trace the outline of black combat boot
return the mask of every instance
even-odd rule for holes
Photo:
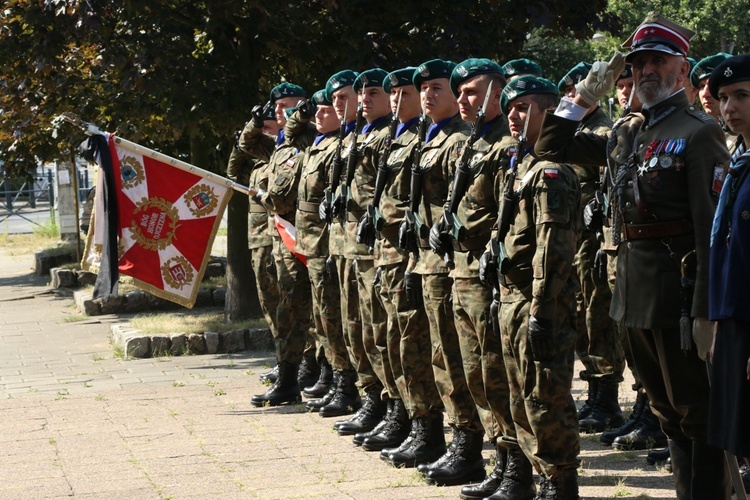
[[[261,383],[267,383],[274,384],[278,376],[279,365],[277,363],[272,369],[259,375],[259,379]]]
[[[667,445],[667,440],[666,435],[662,432],[657,418],[648,406],[644,408],[639,424],[634,430],[627,434],[615,438],[612,444],[613,448],[619,450],[640,450],[654,448],[660,448]]]
[[[367,451],[378,451],[396,446],[403,442],[407,437],[411,429],[411,423],[402,399],[392,399],[392,408],[390,418],[380,432],[374,434],[363,440],[362,448]]]
[[[328,392],[331,387],[333,380],[333,371],[331,366],[325,357],[322,357],[320,364],[320,374],[315,384],[311,386],[307,386],[303,388],[303,395],[308,398],[321,398]]]
[[[628,434],[634,430],[640,423],[644,408],[649,405],[648,395],[647,397],[645,390],[641,388],[637,392],[636,399],[630,416],[621,426],[616,429],[602,432],[599,441],[607,446],[611,446],[615,438]]]
[[[322,398],[318,399],[311,400],[306,403],[306,407],[308,411],[314,412],[318,412],[321,408],[329,404],[335,395],[339,377],[338,372],[333,372],[332,383],[328,391]]]
[[[389,398],[386,402],[386,412],[383,418],[372,430],[355,434],[353,438],[353,443],[357,446],[361,446],[365,439],[374,436],[382,431],[389,423],[393,417],[392,416],[395,399]]]
[[[532,465],[519,446],[513,446],[508,448],[507,453],[507,460],[505,470],[499,486],[493,494],[487,497],[493,500],[530,500],[534,498],[536,494],[536,490],[533,478],[533,472]]]
[[[459,493],[462,500],[470,500],[487,498],[495,492],[500,486],[506,466],[507,456],[507,448],[498,444],[496,447],[496,453],[494,467],[492,473],[486,477],[484,481],[478,484],[464,486]]]
[[[598,382],[598,386],[596,392],[596,396],[591,406],[591,410],[585,418],[579,420],[579,428],[581,432],[590,433],[601,432],[607,429],[612,429],[620,427],[625,421],[620,407],[618,402],[619,382],[601,378]]]
[[[381,450],[379,458],[382,460],[387,462],[389,460],[389,456],[393,453],[401,453],[410,448],[413,441],[416,435],[416,425],[413,419],[410,422],[411,428],[409,433],[405,440],[400,443],[397,447],[391,448],[385,448]]]
[[[446,486],[469,483],[483,480],[486,475],[482,453],[484,431],[472,432],[458,427],[454,429],[452,447],[453,451],[446,463],[427,472],[425,480],[428,485]]]
[[[669,446],[664,448],[654,449],[649,450],[647,455],[646,460],[649,465],[653,465],[666,462],[670,457]]]
[[[446,452],[445,436],[443,430],[443,413],[439,411],[433,411],[421,417],[414,418],[412,424],[415,428],[414,436],[408,448],[404,451],[391,453],[388,457],[389,464],[395,467],[413,468],[419,464],[433,462]]]
[[[319,413],[321,417],[335,417],[353,413],[359,409],[362,403],[356,383],[357,379],[357,373],[353,370],[343,370],[339,372],[337,385],[332,399],[328,404],[320,408]]]
[[[540,486],[539,494],[535,498],[539,500],[579,500],[577,477],[577,471],[574,467],[561,470],[555,478],[544,478]]]
[[[361,402],[361,406],[353,416],[349,420],[338,421],[334,423],[334,427],[337,431],[339,435],[353,435],[371,430],[384,418],[386,410],[386,403],[381,398],[382,387],[376,386],[367,390],[365,394],[365,400]]]
[[[256,407],[267,406],[277,406],[283,404],[295,404],[301,402],[300,390],[298,385],[296,376],[298,368],[296,364],[285,362],[281,362],[278,366],[278,377],[276,381],[266,393],[251,397],[251,404]]]
[[[297,378],[299,387],[303,389],[314,385],[317,381],[320,375],[320,366],[319,366],[314,353],[310,354],[305,354],[299,366]]]
[[[578,417],[579,421],[587,417],[591,412],[593,408],[593,403],[596,398],[599,378],[592,378],[587,381],[588,385],[587,398],[583,405],[578,412]]]

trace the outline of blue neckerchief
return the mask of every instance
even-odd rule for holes
[[[510,163],[510,167],[511,169],[517,167],[517,164],[518,152],[511,157]],[[529,147],[527,147],[524,151],[524,157],[533,150],[533,146]]]
[[[392,116],[389,114],[383,116],[378,118],[372,122],[368,123],[363,126],[362,133],[364,134],[368,134],[372,129],[376,127],[383,121],[388,118],[388,119]]]
[[[285,137],[284,131],[282,127],[277,136],[276,142],[276,146],[279,146],[284,143]]]
[[[396,130],[396,138],[398,138],[403,132],[407,130],[419,120],[419,116],[417,116],[403,123],[399,123]]]
[[[455,117],[455,115],[444,119],[436,123],[431,124],[428,129],[426,135],[425,144],[429,143],[447,124],[449,122]]]
[[[336,130],[325,133],[320,133],[315,137],[314,144],[312,145],[316,146],[324,139],[329,136],[338,131]]]

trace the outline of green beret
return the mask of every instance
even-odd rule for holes
[[[285,82],[273,87],[270,93],[270,100],[273,105],[277,99],[287,97],[301,97],[303,98],[307,96],[306,91],[301,87],[292,83]]]
[[[724,61],[732,57],[730,54],[720,52],[716,54],[700,60],[692,70],[690,73],[690,82],[694,88],[698,88],[701,80],[710,77],[715,68]]]
[[[690,64],[690,69],[691,73],[692,71],[696,66],[698,62],[697,60],[692,57],[686,57],[686,59]]]
[[[353,89],[358,92],[363,87],[370,87],[374,86],[378,87],[382,87],[384,81],[388,73],[388,72],[380,68],[373,68],[360,73],[353,84]]]
[[[450,84],[453,94],[458,98],[458,86],[465,81],[476,76],[486,74],[498,74],[503,76],[502,67],[497,63],[489,59],[483,58],[469,58],[455,66],[452,71],[450,78]]]
[[[717,100],[719,89],[723,86],[739,82],[750,81],[750,54],[745,54],[728,58],[715,67],[710,77],[709,84],[709,90],[712,96]]]
[[[295,107],[290,107],[284,110],[285,118],[288,120],[297,109],[296,105]]]
[[[439,59],[433,59],[422,64],[413,72],[412,82],[417,89],[421,91],[421,84],[424,82],[435,79],[444,78],[449,79],[455,65],[452,61],[448,61]]]
[[[332,99],[332,94],[339,89],[348,86],[352,86],[357,78],[358,73],[351,70],[343,70],[336,73],[329,78],[326,84],[325,89],[329,99]]]
[[[326,91],[326,89],[320,89],[313,94],[312,101],[316,106],[325,105],[332,105],[332,101],[331,101],[330,97]]]
[[[621,79],[629,78],[633,77],[632,68],[630,64],[627,64],[622,72],[617,78],[616,82],[620,80]]]
[[[558,83],[558,90],[562,94],[569,85],[575,85],[586,78],[592,66],[591,64],[584,62],[580,62],[569,70]]]
[[[412,78],[416,69],[417,68],[409,66],[401,69],[396,70],[390,73],[384,78],[382,86],[386,93],[390,93],[391,89],[412,84]]]
[[[506,78],[521,74],[530,74],[539,77],[543,77],[543,72],[541,67],[535,62],[525,58],[511,60],[502,66],[503,73]]]
[[[275,106],[269,101],[264,107],[263,109],[264,113],[264,121],[267,120],[271,120],[275,121],[276,120],[275,111]]]
[[[503,90],[501,98],[501,109],[507,117],[509,103],[515,99],[522,96],[532,94],[551,94],[557,96],[558,92],[557,88],[554,83],[547,79],[538,77],[531,75],[524,75],[508,83]]]

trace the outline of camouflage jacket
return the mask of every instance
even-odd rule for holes
[[[559,294],[568,279],[580,236],[581,229],[578,216],[580,209],[580,188],[576,175],[569,166],[540,160],[532,154],[528,154],[519,166],[514,190],[519,194],[518,207],[505,240],[510,266],[501,286],[501,301],[505,303],[527,300],[531,302],[530,315],[553,320]]]
[[[462,120],[457,113],[432,140],[423,146],[419,166],[422,177],[422,199],[419,209],[419,214],[424,222],[428,229],[443,216],[443,208],[447,200],[455,165],[460,156],[463,147],[470,132],[470,125]],[[420,240],[419,258],[414,267],[414,271],[422,275],[437,274],[448,274],[450,270],[441,256],[431,250],[427,240]]]
[[[576,174],[581,185],[582,197],[582,207],[590,201],[599,187],[599,181],[601,177],[601,167],[604,167],[606,163],[594,166],[580,165],[574,163],[570,165]],[[592,133],[606,138],[610,133],[613,123],[605,113],[600,106],[595,109],[596,110],[583,118],[578,127],[578,133]]]
[[[347,203],[347,213],[348,217],[345,226],[344,257],[351,259],[373,260],[374,258],[367,245],[356,243],[356,234],[360,219],[367,207],[373,200],[377,170],[381,152],[387,139],[389,131],[390,113],[384,117],[366,134],[360,134],[357,139],[361,154],[357,162],[349,192],[350,198]]]
[[[268,172],[267,164],[260,160],[251,159],[247,154],[240,150],[233,148],[228,162],[227,171],[228,178],[243,185],[259,187],[267,190]],[[248,209],[248,248],[253,249],[271,245],[272,240],[268,230],[269,219],[267,210],[261,205],[255,202],[250,197]]]
[[[455,267],[451,272],[452,277],[463,278],[478,277],[479,269],[479,260],[490,238],[492,230],[497,220],[503,175],[507,171],[512,153],[515,147],[515,141],[511,138],[505,117],[500,116],[474,145],[468,162],[471,175],[466,191],[458,207],[457,216],[466,229],[465,239],[461,242],[453,241],[454,252],[453,257]],[[451,175],[455,176],[454,170]]]
[[[404,262],[408,260],[408,254],[401,249],[398,244],[398,230],[409,201],[412,161],[415,148],[418,142],[417,130],[419,125],[416,121],[391,143],[391,151],[386,163],[388,171],[388,178],[378,207],[384,220],[384,225],[375,246],[374,251],[376,265],[380,266]]]

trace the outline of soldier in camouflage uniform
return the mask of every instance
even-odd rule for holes
[[[253,396],[251,403],[256,406],[273,405],[299,402],[300,396],[297,373],[301,362],[310,325],[311,300],[306,267],[283,243],[278,233],[274,231],[273,250],[280,292],[279,305],[276,312],[277,323],[276,354],[279,365],[278,378],[272,387],[264,394]],[[268,162],[271,169],[268,182],[268,192],[259,188],[253,197],[255,202],[262,204],[269,212],[290,222],[294,222],[297,185],[299,177],[299,150],[280,133],[276,141],[262,132],[262,121],[255,116],[244,128],[239,141],[240,148],[251,156]],[[284,83],[272,89],[272,100],[275,100],[277,119],[285,111],[284,107],[292,107],[304,94],[304,90],[294,84]]]
[[[597,254],[600,250],[604,234],[601,228],[583,227],[581,241],[574,263],[574,272],[582,289],[577,294],[578,311],[576,324],[578,335],[576,352],[584,367],[579,377],[588,383],[588,399],[578,414],[580,430],[584,432],[600,432],[606,429],[619,427],[624,421],[618,401],[619,384],[623,381],[625,362],[617,328],[609,315],[611,292],[608,284],[606,266],[601,257],[597,260]],[[604,166],[571,165],[581,184],[582,203],[584,207],[593,199],[596,191],[600,189],[599,180]],[[607,136],[611,130],[612,122],[599,105],[591,108],[579,125],[578,133],[591,133]],[[587,76],[591,67],[589,63],[581,62],[572,68],[558,83],[558,88],[565,97],[571,98],[575,96],[575,85]]]
[[[416,68],[408,67],[389,73],[383,80],[382,89],[390,95],[390,107],[395,114],[389,127],[388,146],[381,151],[372,202],[372,206],[362,218],[358,232],[366,239],[374,243],[374,254],[379,284],[378,300],[385,313],[386,321],[385,338],[375,338],[376,347],[382,353],[384,374],[383,384],[388,397],[386,415],[371,431],[356,434],[353,441],[368,451],[376,451],[397,446],[407,438],[411,425],[407,410],[415,405],[409,402],[410,392],[406,377],[412,375],[403,367],[401,351],[401,339],[411,340],[414,331],[427,331],[427,321],[423,309],[408,302],[404,289],[404,274],[409,257],[398,245],[398,225],[402,219],[409,194],[411,159],[416,142],[420,105],[419,93],[414,87],[411,79]],[[371,216],[376,209],[380,212],[382,226],[378,240],[374,239],[377,221]]]
[[[338,147],[339,120],[328,93],[323,89],[314,94],[311,102],[304,103],[290,118],[288,124],[289,138],[300,147],[305,145],[297,143],[297,131],[312,121],[313,105],[317,107],[314,117],[316,133],[313,142],[305,149],[298,192],[296,219],[295,225],[297,230],[296,251],[306,257],[313,301],[313,315],[319,325],[322,336],[321,340],[336,376],[326,381],[322,377],[316,385],[305,390],[304,395],[321,399],[308,401],[307,408],[313,411],[322,411],[323,416],[337,414],[341,411],[354,411],[359,404],[359,396],[356,386],[356,373],[351,364],[341,324],[341,307],[337,274],[334,268],[327,268],[326,263],[329,256],[329,233],[327,223],[319,218],[319,207],[328,183],[331,166]],[[321,373],[327,370],[324,365]]]
[[[505,180],[504,203],[513,202],[511,210],[502,210],[498,227],[508,234],[499,234],[496,241],[505,245],[508,259],[498,263],[498,255],[482,256],[483,265],[493,267],[499,264],[500,274],[501,304],[499,316],[504,358],[511,392],[511,410],[520,446],[542,478],[539,498],[578,499],[577,475],[579,444],[576,407],[570,392],[573,374],[575,337],[575,281],[571,275],[571,268],[580,235],[580,188],[575,174],[569,166],[539,160],[532,152],[545,111],[557,103],[557,87],[548,80],[532,76],[523,76],[509,83],[504,89],[501,103],[503,111],[508,117],[513,138],[523,137]]]
[[[642,124],[614,155],[628,158],[612,175],[614,179],[614,225],[618,246],[617,273],[610,315],[626,327],[639,377],[651,400],[651,406],[668,438],[678,498],[729,498],[728,475],[722,451],[707,443],[708,382],[705,365],[699,356],[712,331],[706,318],[708,306],[707,263],[710,231],[717,187],[713,172],[725,167],[729,157],[721,129],[712,118],[690,104],[683,89],[690,65],[685,59],[693,32],[652,12],[623,46],[631,49],[626,60],[632,64],[639,99],[644,103]],[[579,88],[578,96],[557,110],[554,116],[555,126],[546,130],[548,147],[569,143],[570,131],[585,111],[612,87],[611,75],[619,73],[623,58],[618,52],[609,63],[598,62]],[[695,253],[695,287],[682,286],[681,271],[682,258]],[[600,158],[607,153],[606,142],[591,139],[587,150],[590,156]]]

